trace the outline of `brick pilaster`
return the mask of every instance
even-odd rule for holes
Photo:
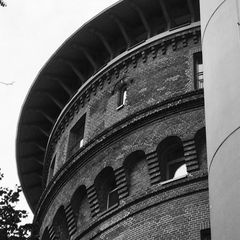
[[[146,159],[148,167],[148,170],[150,178],[151,185],[153,185],[159,183],[161,180],[160,168],[158,159],[157,152],[155,151],[152,152],[146,155]]]
[[[191,139],[183,141],[184,155],[188,173],[195,171],[199,169],[199,163],[198,161],[196,148],[194,139]]]
[[[97,193],[95,188],[93,184],[92,186],[90,186],[87,190],[87,195],[90,206],[91,211],[92,215],[92,217],[96,216],[100,211],[100,207],[98,202]]]
[[[57,240],[57,238],[53,225],[52,225],[48,228],[50,239],[51,240]]]
[[[70,237],[72,238],[72,236],[76,233],[77,227],[77,219],[75,218],[73,210],[70,203],[65,207],[66,220],[67,220],[68,229]]]
[[[115,170],[115,174],[116,186],[118,190],[118,192],[119,200],[120,200],[128,196],[129,195],[129,191],[128,189],[126,176],[125,171],[123,166]]]

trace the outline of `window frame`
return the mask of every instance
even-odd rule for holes
[[[127,95],[127,85],[125,84],[119,89],[118,93],[118,97],[117,110],[118,110],[125,106],[126,105]]]
[[[107,206],[106,210],[110,209],[118,205],[119,203],[118,188],[117,187],[108,192],[107,201]],[[113,194],[111,193],[116,194],[117,198],[116,202],[114,202],[111,206],[110,203],[110,195]]]

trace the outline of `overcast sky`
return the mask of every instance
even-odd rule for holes
[[[33,81],[41,68],[48,59],[61,44],[67,38],[87,21],[104,9],[118,0],[67,0],[4,0],[8,6],[4,8],[0,7],[0,82],[13,83],[13,85],[6,85],[0,84],[0,111],[1,115],[0,122],[0,167],[5,175],[4,180],[1,184],[13,188],[15,184],[19,184],[16,167],[15,152],[15,143],[17,124],[22,104]],[[21,208],[27,209],[27,205],[22,197],[21,202]],[[31,221],[30,217],[27,221]]]

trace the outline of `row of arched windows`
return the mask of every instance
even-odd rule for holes
[[[154,175],[159,174],[160,183],[162,182],[182,177],[187,175],[190,168],[187,166],[199,165],[199,162],[206,161],[206,154],[205,129],[203,128],[196,133],[192,146],[190,141],[184,144],[178,136],[171,136],[166,138],[157,146],[156,153],[156,157],[149,160],[144,151],[140,150],[135,151],[126,157],[123,162],[122,171],[123,178],[116,177],[116,171],[110,166],[104,168],[95,178],[93,186],[91,186],[91,191],[83,185],[79,186],[72,196],[69,204],[71,211],[66,213],[66,207],[61,206],[55,215],[51,227],[45,231],[42,239],[48,240],[48,235],[54,234],[61,240],[70,239],[69,229],[75,225],[75,229],[86,224],[90,221],[93,214],[98,208],[98,212],[103,212],[116,206],[118,206],[121,195],[120,186],[125,186],[128,192],[128,196],[136,196],[139,194],[144,194],[146,189],[152,185],[150,172]],[[195,154],[198,163],[190,162],[187,161],[187,157],[192,157],[188,159],[194,159]]]

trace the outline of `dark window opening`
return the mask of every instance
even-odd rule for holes
[[[118,196],[118,192],[116,187],[115,176],[112,168],[111,167],[107,167],[101,171],[96,178],[94,183],[96,190],[98,198],[98,200],[101,212],[102,211],[104,211],[116,205],[118,205],[119,200]]]
[[[73,127],[70,132],[69,141],[69,145],[70,155],[74,154],[75,153],[82,147],[83,147],[84,143],[84,136],[85,122],[86,116],[84,115]]]
[[[206,135],[205,128],[201,128],[203,129],[198,130],[196,134],[195,135],[194,139],[196,148],[198,161],[200,165],[200,167],[207,170],[207,159],[206,142]]]
[[[187,169],[185,161],[183,148],[181,140],[177,137],[168,137],[159,144],[157,151],[159,160],[161,176],[161,180],[164,181],[179,178],[187,175]]]
[[[203,68],[202,55],[202,54],[203,53],[199,52],[195,54],[194,55],[194,72],[195,84],[195,88],[198,89],[202,89],[204,86]]]
[[[211,233],[210,229],[203,229],[205,230],[201,230],[201,240],[211,240]]]

